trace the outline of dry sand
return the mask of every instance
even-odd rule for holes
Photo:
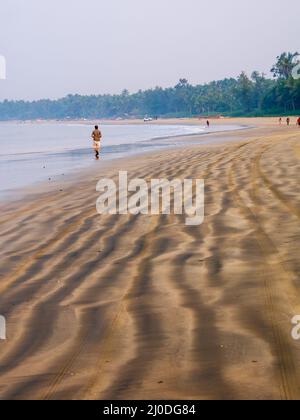
[[[221,143],[213,146],[196,145],[103,164],[99,162],[97,173],[87,173],[79,179],[33,192],[20,202],[1,204],[0,256],[0,313],[7,317],[8,339],[0,342],[0,399],[300,399],[300,343],[291,339],[291,318],[300,313],[300,130],[295,127],[278,127],[275,120],[251,120],[259,128],[233,133],[210,135]],[[206,178],[206,215],[204,224],[198,227],[187,227],[181,216],[98,216],[95,208],[97,180],[103,176],[116,176],[120,169],[129,171],[130,177],[159,178]]]

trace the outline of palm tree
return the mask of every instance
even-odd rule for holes
[[[290,78],[292,74],[294,67],[298,65],[300,61],[296,60],[299,56],[298,52],[293,53],[289,52],[288,53],[284,52],[279,56],[277,57],[277,61],[276,63],[271,70],[275,78],[286,79],[286,80]]]

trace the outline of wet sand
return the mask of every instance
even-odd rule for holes
[[[259,128],[224,134],[212,134],[210,138],[218,142],[214,145],[196,145],[100,164],[96,171],[82,174],[62,184],[32,190],[25,200],[1,204],[0,259],[0,313],[7,318],[8,339],[0,342],[0,399],[300,399],[300,343],[291,339],[291,318],[300,313],[299,251],[300,245],[300,130],[295,127],[278,127],[273,120],[259,120],[254,124]],[[186,227],[183,216],[99,216],[95,210],[97,180],[102,177],[117,177],[118,170],[128,170],[130,178],[206,178],[206,214],[204,223],[197,227]]]

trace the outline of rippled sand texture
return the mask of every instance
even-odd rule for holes
[[[19,203],[2,206],[0,240],[0,313],[7,317],[8,339],[0,342],[0,399],[300,399],[300,343],[291,339],[291,318],[300,312],[300,130],[266,127],[233,134],[236,142],[214,146],[195,146],[125,160],[115,168],[99,164],[98,173],[89,175],[79,185],[71,184],[59,192],[38,193]],[[187,177],[206,178],[206,222],[198,227],[187,227],[182,216],[98,216],[95,209],[97,179],[101,176],[116,175],[119,169],[128,169],[130,177],[162,178]]]

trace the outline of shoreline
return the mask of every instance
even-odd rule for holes
[[[142,119],[133,119],[111,120],[98,118],[85,120],[81,119],[77,120],[76,119],[64,120],[12,120],[0,121],[0,124],[7,124],[11,123],[18,124],[55,124],[59,123],[66,124],[73,124],[90,125],[92,126],[96,124],[113,125],[179,125],[183,124],[194,125],[200,125],[206,122],[207,118],[161,118],[156,121],[146,122]],[[209,118],[215,125],[230,124],[234,123],[249,126],[252,122],[255,126],[278,125],[279,117],[235,117],[213,118]],[[295,125],[298,117],[293,115],[294,116],[290,116],[291,125]],[[282,125],[285,125],[285,118],[284,116]]]
[[[281,130],[290,129],[293,127],[278,126],[277,118],[262,118],[239,119],[234,118],[227,121],[228,122],[238,124],[245,124],[248,120],[256,124],[250,125],[241,125],[240,128],[234,130],[197,133],[193,133],[185,135],[169,136],[146,141],[166,140],[166,146],[159,150],[152,150],[139,152],[125,156],[117,157],[101,161],[102,168],[112,169],[115,165],[121,165],[127,161],[131,160],[135,161],[137,157],[141,159],[154,155],[159,157],[160,154],[175,151],[182,148],[193,146],[193,143],[186,144],[187,141],[193,139],[196,146],[209,146],[209,141],[214,137],[214,142],[210,146],[217,146],[221,144],[233,141],[237,141],[234,135],[235,133],[253,131],[272,128]],[[62,179],[50,183],[46,181],[38,181],[23,188],[18,188],[6,191],[1,198],[0,209],[7,206],[17,204],[23,200],[30,200],[31,196],[34,200],[41,192],[46,191],[46,193],[59,192],[67,186],[80,181],[83,176],[91,177],[98,170],[94,167],[87,167],[64,175]],[[177,146],[172,145],[168,145],[168,140],[172,141],[173,138],[179,140],[183,143]],[[193,119],[183,119],[194,126],[197,120]],[[116,124],[130,124],[130,119],[122,122],[117,121]],[[137,120],[136,125],[143,125],[145,122]],[[174,120],[167,120],[166,125],[172,124]],[[84,123],[88,125],[92,124],[92,121]],[[162,121],[155,122],[158,126]],[[52,121],[54,125],[58,121]],[[208,137],[208,141],[205,141],[205,137]],[[49,123],[45,121],[40,124]],[[202,122],[198,122],[198,126]],[[180,119],[180,126],[182,122]]]
[[[232,126],[232,129],[217,130],[205,131],[197,133],[170,135],[160,137],[156,137],[140,142],[133,143],[136,147],[134,151],[131,152],[127,151],[122,156],[104,155],[104,159],[100,163],[122,159],[125,159],[131,157],[141,158],[149,153],[156,152],[161,152],[168,149],[171,150],[187,146],[188,144],[197,143],[201,144],[205,142],[205,137],[217,134],[223,134],[252,128],[245,126]],[[10,189],[6,190],[1,193],[1,200],[6,202],[9,201],[15,201],[14,196],[18,199],[22,196],[26,197],[26,191],[34,189],[35,187],[40,188],[45,187],[50,183],[46,181],[35,181],[30,185],[20,188]],[[83,167],[78,170],[77,169],[71,170],[66,174],[62,175],[66,178],[72,177],[77,173],[83,174],[90,171],[94,170],[94,168],[88,167]],[[139,150],[143,144],[152,144],[153,146],[152,150]],[[164,142],[157,150],[157,142]],[[45,152],[35,152],[36,155],[43,155]],[[49,155],[55,155],[57,152],[50,152]],[[32,153],[24,153],[24,156],[34,154]],[[61,178],[58,174],[54,178]],[[173,144],[175,140],[178,144]],[[60,153],[67,152],[67,148],[66,151],[62,151]],[[62,180],[58,180],[57,182],[62,182]]]

